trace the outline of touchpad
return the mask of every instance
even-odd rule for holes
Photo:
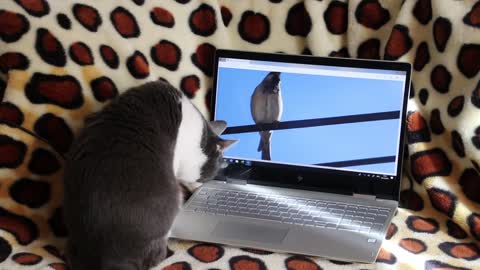
[[[289,230],[288,228],[277,228],[273,227],[254,224],[250,224],[242,222],[235,222],[221,221],[216,226],[212,233],[215,236],[227,239],[233,239],[266,243],[281,243],[284,238]]]

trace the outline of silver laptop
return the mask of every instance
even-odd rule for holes
[[[410,83],[411,65],[406,63],[315,57],[219,50],[216,54],[214,65],[214,83],[211,107],[213,120],[226,120],[229,126],[221,137],[240,140],[223,154],[227,166],[212,180],[202,185],[186,203],[174,222],[171,237],[275,251],[320,256],[336,260],[359,262],[374,262],[398,204],[402,162],[406,107]]]

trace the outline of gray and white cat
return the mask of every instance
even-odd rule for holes
[[[186,96],[167,83],[156,81],[128,90],[98,112],[87,118],[85,127],[80,133],[68,154],[66,160],[64,182],[65,199],[64,208],[65,223],[69,232],[69,238],[67,246],[67,260],[73,270],[148,269],[156,265],[166,257],[167,249],[166,243],[169,231],[182,201],[179,182],[192,183],[213,177],[218,171],[224,150],[235,142],[217,137],[227,127],[225,122],[207,122]]]

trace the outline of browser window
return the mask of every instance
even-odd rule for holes
[[[215,119],[227,120],[229,127],[223,135],[224,138],[239,139],[239,143],[229,149],[224,155],[228,161],[247,163],[254,162],[284,164],[357,172],[361,174],[376,174],[389,177],[396,175],[401,124],[400,119],[406,76],[405,71],[341,67],[221,58],[218,65]]]

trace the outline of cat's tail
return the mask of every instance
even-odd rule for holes
[[[146,270],[141,263],[137,263],[126,260],[124,258],[121,260],[114,260],[105,258],[109,256],[101,256],[93,252],[89,252],[89,254],[81,254],[85,256],[79,256],[79,254],[72,254],[71,252],[66,254],[67,262],[70,270],[126,270]]]
[[[104,270],[149,270],[140,265],[132,263],[124,262],[106,261],[108,262],[102,262],[102,267],[99,269]]]
[[[90,270],[94,269],[99,270],[147,270],[142,266],[138,264],[122,261],[106,261],[101,259],[95,258],[91,258],[81,261],[72,260],[68,263],[69,265],[69,269],[74,270]]]

